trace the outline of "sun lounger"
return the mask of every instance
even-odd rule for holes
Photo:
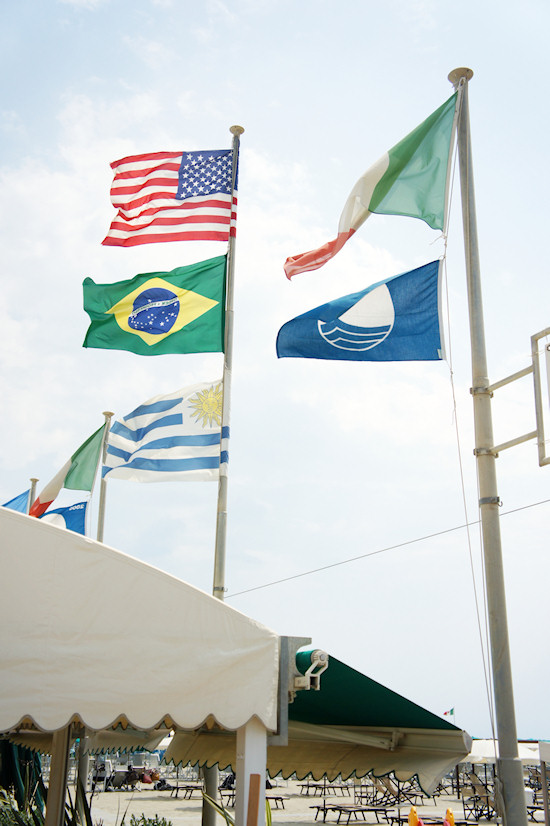
[[[285,809],[285,799],[289,799],[281,795],[266,794],[266,800],[268,800],[270,804],[274,804],[274,808],[280,808]]]
[[[496,805],[492,790],[490,790],[473,772],[469,774],[470,794],[465,786],[463,790],[463,807],[465,819],[469,821],[474,820],[478,821],[481,818],[491,820],[496,814]]]
[[[191,799],[196,792],[197,796],[202,796],[202,783],[189,783],[187,784],[181,784],[174,786],[171,790],[170,796],[177,798],[181,791],[184,799]]]
[[[366,814],[369,813],[375,814],[377,823],[387,822],[387,807],[383,806],[364,806],[356,804],[325,803],[312,806],[309,807],[316,810],[315,820],[317,821],[321,816],[322,821],[326,822],[329,814],[333,813],[337,824],[342,823],[349,824],[351,820],[358,821],[359,819],[366,821]],[[380,821],[379,816],[381,813],[384,817],[384,821]]]

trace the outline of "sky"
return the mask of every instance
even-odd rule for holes
[[[222,243],[190,242],[150,244],[124,250],[100,245],[114,214],[109,195],[112,160],[143,152],[230,148],[232,124],[244,126],[240,156],[226,575],[226,602],[283,635],[311,637],[314,645],[439,715],[454,707],[454,722],[475,737],[492,736],[483,651],[487,649],[472,416],[470,349],[459,178],[453,178],[448,238],[415,219],[373,215],[325,268],[286,280],[284,260],[334,238],[345,198],[360,175],[451,95],[447,74],[458,65],[473,68],[469,97],[489,379],[493,383],[531,364],[531,336],[550,325],[550,285],[542,243],[547,233],[547,38],[550,10],[543,1],[527,0],[520,6],[427,0],[337,0],[206,0],[200,4],[181,0],[27,0],[2,5],[0,202],[3,287],[0,296],[1,431],[0,496],[3,503],[25,490],[34,476],[44,485],[112,410],[118,418],[153,396],[222,377],[221,354],[140,357],[129,352],[81,348],[89,321],[82,308],[82,281],[114,282],[207,259],[226,251]],[[437,362],[351,363],[276,358],[275,339],[280,326],[302,312],[439,257],[447,250],[444,310],[448,360]],[[540,467],[534,440],[502,452],[497,461],[501,531],[518,737],[550,739],[546,692],[550,671],[545,642],[548,620],[550,470]],[[211,592],[218,486],[205,482],[142,484],[113,479],[108,485],[105,543]],[[527,377],[495,393],[492,403],[496,444],[535,429],[532,378]],[[170,619],[156,603],[127,606],[129,622],[161,632]],[[55,504],[82,501],[79,492],[63,492]],[[92,500],[91,536],[96,535],[97,490]],[[109,624],[109,606],[97,594],[97,608]]]

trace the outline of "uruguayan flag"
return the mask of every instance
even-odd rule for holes
[[[40,518],[45,522],[85,535],[86,533],[86,516],[87,502],[85,501],[66,507],[46,511]]]
[[[440,261],[434,261],[426,265],[377,283],[360,292],[337,299],[304,314],[288,322],[280,329],[277,339],[277,357],[309,358],[339,360],[395,361],[404,360],[441,360],[443,356],[440,330],[439,287]]]
[[[112,425],[108,440],[106,463],[103,468],[103,477],[145,482],[188,480],[218,480],[220,471],[226,471],[229,428],[221,428],[223,396],[223,381],[218,381],[193,385],[168,395],[152,398]]]

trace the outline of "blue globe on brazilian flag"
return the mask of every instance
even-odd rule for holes
[[[226,255],[166,272],[139,274],[132,279],[111,284],[97,284],[90,278],[84,279],[84,309],[92,320],[82,346],[93,348],[127,350],[140,355],[209,352],[223,352]]]

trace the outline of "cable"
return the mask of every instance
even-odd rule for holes
[[[227,599],[276,585],[296,579],[308,576],[339,566],[344,565],[420,542],[467,528],[472,525],[479,524],[479,519],[475,521],[457,526],[400,543],[323,566],[273,581],[224,596]],[[509,515],[524,510],[541,505],[550,503],[550,499],[546,499],[529,505],[523,506],[501,513],[501,516]]]

